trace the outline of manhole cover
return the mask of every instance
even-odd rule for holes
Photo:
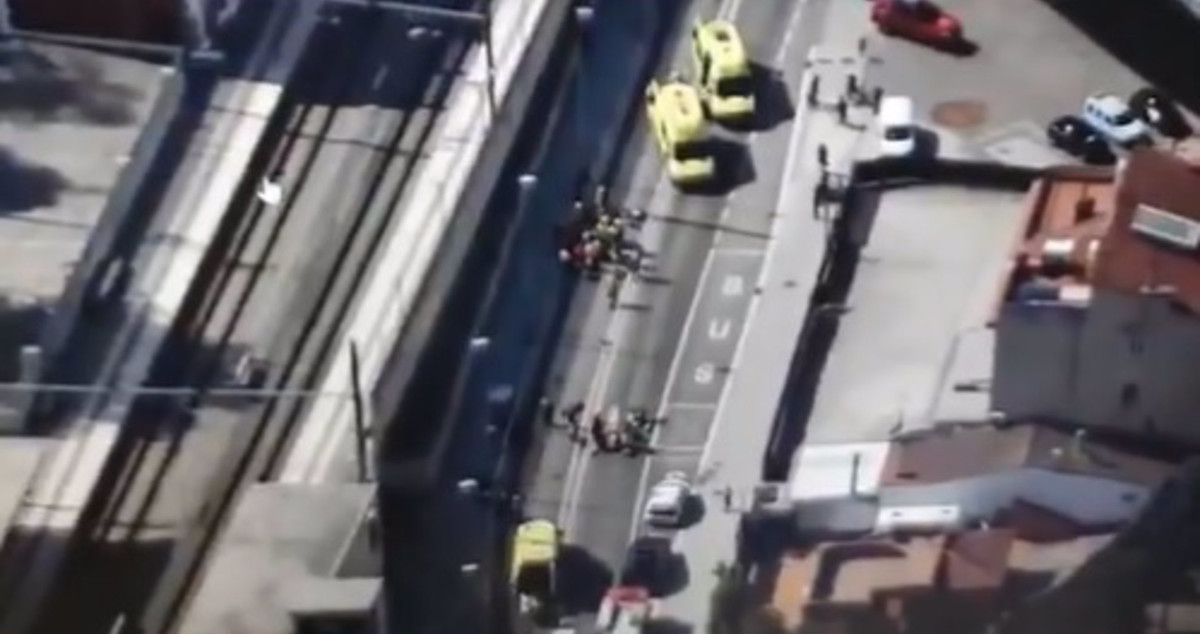
[[[931,114],[933,121],[942,126],[954,129],[961,129],[977,127],[985,121],[987,114],[987,109],[984,103],[972,100],[959,100],[942,102],[934,106]]]

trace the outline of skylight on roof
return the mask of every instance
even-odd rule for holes
[[[1173,245],[1188,249],[1197,249],[1200,245],[1200,224],[1192,220],[1149,205],[1139,204],[1135,211],[1131,225],[1132,229],[1146,236],[1167,242]]]

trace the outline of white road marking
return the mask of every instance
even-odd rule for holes
[[[696,317],[701,300],[717,254],[717,249],[709,249],[690,305],[683,326],[668,372],[656,416],[662,419],[666,414],[670,405],[669,397],[675,385],[683,358],[687,351],[687,342]],[[629,537],[631,541],[636,538],[640,518],[636,511],[644,504],[645,489],[648,483],[651,460],[644,460],[638,482],[634,507],[635,512],[631,522]],[[651,442],[653,446],[661,435],[661,426],[654,429]]]
[[[653,448],[657,454],[680,455],[698,454],[702,452],[705,446],[701,445],[687,445],[665,446],[654,445]]]
[[[677,402],[671,402],[667,404],[667,409],[699,411],[711,411],[716,409],[716,403]]]
[[[764,248],[714,248],[710,249],[718,254],[716,255],[729,256],[752,257],[763,256]]]
[[[756,288],[765,289],[774,259],[777,254],[775,235],[785,215],[797,213],[795,209],[789,209],[784,205],[785,201],[794,196],[792,190],[798,186],[798,180],[792,178],[806,130],[804,120],[808,113],[807,109],[801,108],[797,111],[789,141],[789,145],[783,169],[783,175],[776,205],[777,213],[774,217],[768,232],[771,237],[768,241],[768,247],[756,283]],[[722,391],[700,461],[699,472],[709,468],[713,451],[718,437],[727,399],[727,394],[733,382],[731,377],[722,387]],[[751,330],[750,326],[760,306],[762,292],[752,296],[746,317],[747,327],[743,328],[734,351],[731,366],[735,372],[739,366],[746,340]],[[814,75],[806,73],[797,95],[805,94],[808,84],[814,79]]]
[[[616,351],[625,339],[629,321],[630,311],[619,310],[606,327],[601,355],[584,401],[585,407],[582,420],[587,422],[604,408],[612,373],[616,363]],[[591,459],[591,452],[589,448],[574,444],[564,484],[564,491],[556,523],[568,538],[572,535],[580,501],[580,493],[586,480],[586,475]],[[669,181],[662,172],[653,172],[655,180],[647,208],[654,208],[655,201],[671,192]],[[632,286],[623,286],[622,293]]]
[[[763,262],[759,274],[757,288],[762,288],[772,260],[774,243],[773,236],[785,212],[781,204],[784,199],[784,194],[793,185],[789,178],[794,168],[799,145],[804,133],[804,118],[808,111],[798,106],[792,125],[777,201],[776,212],[772,220]],[[728,376],[722,388],[699,462],[697,473],[715,470],[715,465],[710,465],[714,442],[718,435],[718,428],[726,393],[732,381]],[[636,539],[640,520],[637,510],[644,504],[652,459],[644,461],[637,488],[633,514],[629,531],[629,541]],[[676,356],[668,373],[668,380],[664,394],[664,405],[672,384],[685,339],[681,339],[681,343],[676,352]],[[743,326],[730,366],[736,370],[738,358],[744,345],[749,328]],[[756,294],[751,299],[744,324],[749,324],[757,308],[760,296]],[[793,12],[789,22],[788,32],[795,30],[800,12],[798,6]],[[797,94],[802,95],[811,76],[806,73]],[[786,43],[776,57],[781,57],[786,49]],[[696,296],[700,295],[703,287],[698,285]],[[711,262],[711,254],[717,250],[713,249],[705,267]],[[687,325],[682,336],[687,337]],[[652,442],[657,441],[657,430]],[[790,38],[785,38],[785,42],[790,43]],[[693,315],[689,312],[689,322]],[[660,418],[663,411],[660,407]]]

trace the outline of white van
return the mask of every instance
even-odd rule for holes
[[[910,97],[900,96],[885,96],[881,101],[878,114],[881,142],[881,155],[894,157],[911,155],[916,148],[916,132],[913,119],[913,102]]]

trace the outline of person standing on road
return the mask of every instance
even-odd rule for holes
[[[598,453],[602,452],[607,453],[613,449],[609,441],[606,428],[606,422],[602,413],[598,413],[593,416],[590,427],[590,431],[594,445],[594,451]]]

